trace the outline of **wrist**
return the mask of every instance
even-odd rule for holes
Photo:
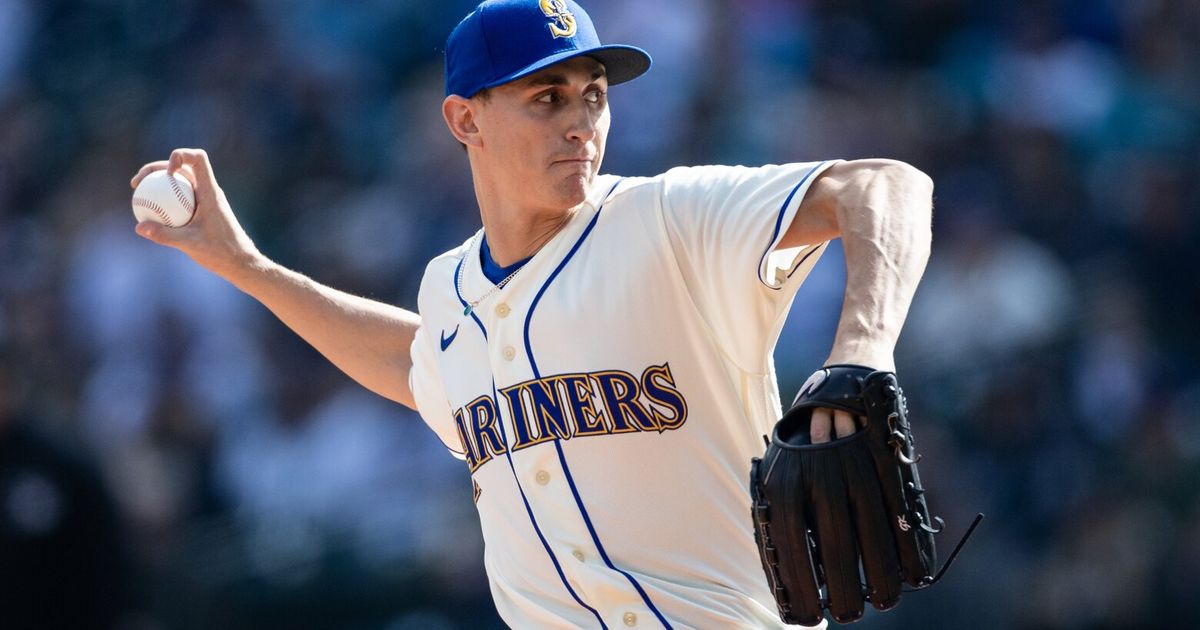
[[[257,279],[269,274],[275,263],[255,250],[246,252],[230,258],[218,269],[213,269],[214,273],[223,278],[231,284],[244,291],[250,293]]]
[[[895,371],[895,362],[893,350],[894,344],[890,343],[859,341],[855,342],[838,340],[834,346],[824,365],[844,364],[865,366],[880,371]]]

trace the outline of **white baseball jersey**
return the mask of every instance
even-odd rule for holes
[[[429,263],[418,294],[422,325],[412,346],[411,386],[422,416],[447,446],[470,467],[485,545],[484,561],[499,614],[514,628],[782,628],[755,546],[748,488],[750,460],[764,451],[764,439],[782,413],[771,354],[795,292],[826,245],[786,250],[776,248],[811,183],[832,161],[752,168],[713,166],[675,169],[654,178],[597,177],[587,199],[567,224],[504,286],[464,316],[465,307],[495,287],[481,271],[478,236]]]

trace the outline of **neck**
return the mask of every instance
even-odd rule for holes
[[[496,264],[505,267],[532,256],[538,251],[564,227],[576,213],[577,207],[561,209],[557,208],[530,208],[507,202],[497,196],[483,194],[477,184],[476,189],[483,225],[492,258]]]

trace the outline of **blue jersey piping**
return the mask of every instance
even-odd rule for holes
[[[782,227],[782,223],[792,199],[802,186],[808,181],[811,176],[829,162],[823,161],[810,169],[790,192],[779,210],[775,224],[773,233],[762,255],[758,266],[757,273],[759,280],[763,285],[772,290],[780,290],[781,287],[772,286],[763,278],[762,267],[776,240],[779,236]]]
[[[503,420],[496,423],[500,430],[502,439],[506,445],[505,455],[529,519],[543,547],[550,559],[563,585],[578,604],[593,614],[603,630],[607,630],[607,627],[597,610],[585,603],[570,585],[557,558],[540,529],[529,502],[517,475],[508,445]],[[472,311],[471,315],[487,342],[487,330]],[[493,399],[497,409],[500,409],[494,378],[492,383]],[[465,308],[467,303],[459,291],[455,281],[455,294]],[[455,280],[461,271],[464,258],[459,261],[455,271]]]
[[[672,629],[671,625],[650,598],[644,589],[631,574],[613,564],[601,542],[580,495],[568,465],[560,440],[555,439],[554,443],[559,460],[578,508],[594,544],[606,565],[610,569],[618,572],[626,578],[665,628]],[[532,316],[540,300],[548,288],[585,241],[594,227],[604,207],[602,202],[595,214],[575,244],[545,282],[532,301],[526,318],[524,332],[527,355],[535,378],[542,378],[532,351],[529,333]],[[606,200],[623,180],[618,180],[605,197]]]

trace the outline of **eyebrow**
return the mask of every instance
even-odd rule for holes
[[[531,87],[538,86],[557,86],[569,84],[568,78],[563,74],[559,73],[547,73],[535,77],[528,80],[527,86]],[[594,81],[606,75],[604,67],[600,65],[592,74],[589,81]]]

